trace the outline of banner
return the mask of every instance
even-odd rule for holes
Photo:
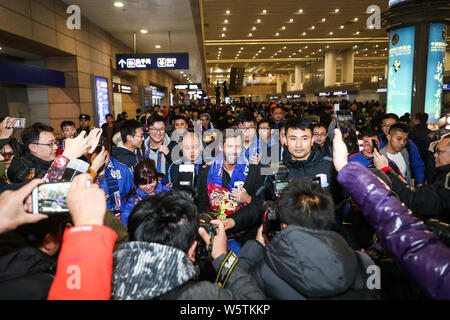
[[[94,102],[96,114],[98,122],[98,127],[101,127],[106,121],[105,116],[110,113],[109,97],[108,82],[107,78],[97,77],[93,76],[93,80],[95,100]]]
[[[444,72],[444,61],[446,46],[446,25],[441,23],[432,23],[430,26],[428,52],[427,78],[426,87],[425,106],[424,110],[429,116],[428,125],[430,129],[437,129],[437,125],[441,112]]]
[[[389,61],[388,64],[388,81],[387,104],[387,113],[394,113],[400,116],[411,112],[412,88],[414,65],[414,53],[415,31],[415,26],[393,30],[390,35]]]

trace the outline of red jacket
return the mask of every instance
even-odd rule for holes
[[[62,245],[58,260],[56,274],[48,296],[48,300],[109,300],[111,295],[111,283],[113,264],[113,250],[117,235],[113,230],[106,226],[94,225],[84,225],[73,227],[65,231]]]

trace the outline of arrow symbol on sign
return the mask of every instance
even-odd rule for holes
[[[122,60],[124,59],[121,59],[118,64],[122,67],[120,68],[124,68],[125,63],[126,65],[126,61]]]

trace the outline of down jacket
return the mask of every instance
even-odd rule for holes
[[[338,182],[349,192],[353,199],[361,208],[368,221],[376,230],[376,234],[384,248],[392,254],[407,273],[435,299],[450,299],[450,249],[435,235],[427,230],[423,222],[414,217],[406,206],[394,196],[391,190],[366,168],[358,163],[353,162],[346,165],[338,174]]]

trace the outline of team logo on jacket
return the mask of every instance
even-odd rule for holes
[[[316,177],[320,178],[320,184],[322,188],[325,188],[329,186],[328,180],[327,179],[327,175],[325,174],[317,174]]]
[[[234,182],[234,187],[238,189],[241,189],[243,187],[244,183],[243,181],[238,181]]]
[[[111,170],[111,176],[115,179],[121,179],[121,175],[120,170]]]

